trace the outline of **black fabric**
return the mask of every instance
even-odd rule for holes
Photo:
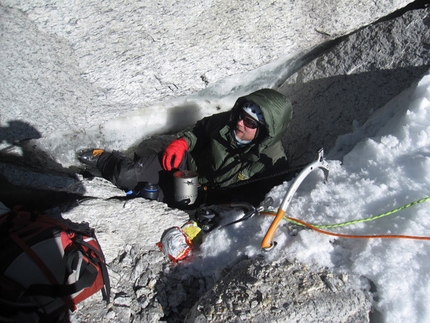
[[[292,178],[290,175],[284,175],[247,183],[243,183],[243,185],[216,189],[209,189],[206,193],[205,203],[209,205],[214,204],[224,204],[236,202],[247,202],[254,206],[258,206],[264,199],[266,194],[274,187]]]
[[[159,195],[158,200],[166,203],[172,206],[183,208],[183,206],[176,205],[174,201],[174,187],[173,172],[177,170],[165,171],[161,165],[161,153],[143,157],[135,161],[118,152],[104,152],[99,158],[97,166],[103,177],[110,181],[118,187],[126,191],[134,189],[143,183],[148,182],[159,185]],[[228,187],[218,188],[212,187],[200,190],[198,199],[192,207],[196,207],[201,204],[220,204],[236,202],[247,202],[257,207],[263,201],[265,196],[273,187],[281,184],[285,181],[291,180],[294,175],[300,170],[298,169],[289,169],[287,160],[281,159],[268,171],[261,173],[246,181],[239,182]],[[188,169],[187,164],[187,155],[184,156],[179,169],[184,170]]]
[[[158,201],[162,201],[172,205],[174,200],[173,174],[177,169],[170,171],[165,171],[162,166],[161,162],[162,152],[139,158],[136,162],[121,153],[115,151],[111,153],[105,151],[98,159],[97,167],[101,173],[102,177],[110,181],[119,188],[127,191],[132,190],[142,185],[142,183],[150,183],[159,185],[159,192]],[[180,165],[178,170],[187,170],[187,153],[182,160]]]
[[[95,267],[84,262],[83,264],[85,268],[78,281],[72,284],[67,285],[65,284],[58,285],[46,284],[35,284],[28,286],[25,292],[25,295],[41,295],[53,297],[64,297],[75,293],[83,289],[91,286],[95,280],[98,273]]]
[[[163,170],[161,163],[160,155],[155,154],[138,159],[140,160],[135,161],[118,152],[115,151],[111,153],[105,151],[99,158],[97,165],[97,167],[100,171],[103,177],[108,180],[121,189],[128,190],[135,188],[139,182],[149,182],[157,185],[159,181],[159,172]]]
[[[216,204],[224,204],[238,202],[247,202],[254,206],[258,206],[264,199],[267,193],[274,187],[282,184],[283,182],[292,180],[302,169],[302,166],[290,168],[285,160],[279,160],[269,172],[267,171],[259,174],[251,178],[251,179],[236,183],[228,187],[208,189],[205,193],[205,202],[207,205]]]

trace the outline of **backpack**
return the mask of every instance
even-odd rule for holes
[[[0,216],[0,322],[55,322],[68,314],[68,310],[74,311],[78,303],[101,290],[105,300],[109,302],[109,296],[110,283],[104,256],[93,229],[89,228],[83,232],[72,229],[64,223],[39,213],[18,206],[11,211]]]

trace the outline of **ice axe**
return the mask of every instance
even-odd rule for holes
[[[327,181],[329,172],[328,164],[324,158],[324,150],[320,149],[316,160],[308,165],[301,171],[292,184],[289,188],[278,210],[276,215],[263,240],[261,245],[262,249],[267,251],[272,249],[274,245],[273,240],[276,231],[278,227],[280,222],[284,218],[287,209],[291,201],[293,196],[301,184],[308,175],[315,170],[319,168],[323,170],[325,177],[325,181]]]

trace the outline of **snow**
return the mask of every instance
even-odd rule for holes
[[[329,179],[325,183],[323,172],[318,170],[310,174],[299,188],[287,210],[287,215],[313,224],[333,224],[373,217],[401,207],[410,203],[430,196],[430,74],[426,74],[421,80],[373,114],[364,125],[355,125],[355,132],[338,137],[335,148],[325,154],[330,170]],[[240,223],[210,232],[205,238],[199,250],[194,251],[183,264],[215,281],[220,277],[223,269],[236,263],[243,257],[265,257],[270,261],[282,258],[297,259],[310,268],[327,268],[347,274],[358,287],[371,290],[374,294],[374,308],[381,314],[372,316],[372,322],[430,322],[430,312],[426,309],[430,299],[430,241],[397,238],[353,239],[330,236],[308,229],[298,228],[286,221],[282,222],[275,235],[276,247],[269,252],[261,251],[261,243],[274,217],[262,211],[262,214]],[[125,208],[112,202],[105,202],[106,212],[95,207],[86,215],[90,224],[100,230],[116,232],[108,227],[122,221],[127,236],[120,238],[131,242],[142,237],[142,232],[146,232],[143,243],[155,250],[155,244],[150,237],[161,236],[163,230],[187,221],[187,213],[172,209],[160,203],[136,199],[128,202]],[[425,237],[430,235],[430,208],[427,200],[378,219],[324,230],[337,233],[359,235],[403,235]],[[255,71],[246,85],[229,96],[221,96],[235,87],[239,79],[231,78],[219,86],[193,96],[178,99],[185,105],[191,102],[196,105],[194,120],[213,112],[216,105],[225,111],[239,94],[267,84],[258,82],[261,71]],[[156,106],[139,110],[127,116],[112,120],[103,126],[108,130],[110,140],[120,147],[126,147],[132,142],[122,133],[131,127],[128,118],[134,113],[133,124],[144,123],[145,118],[155,120],[164,125],[163,131],[174,131],[173,124],[169,125],[164,117],[174,104],[170,101]],[[119,192],[101,178],[86,185],[87,195],[98,194],[103,197]],[[275,201],[267,210],[276,213],[292,181],[273,188],[268,195]],[[116,253],[121,244],[116,233],[113,237],[98,235],[107,256]],[[72,162],[76,143],[70,141],[58,151],[57,159]],[[76,137],[76,141],[88,147],[91,138]],[[126,217],[143,211],[144,207],[146,214],[139,219]],[[230,213],[223,223],[231,222],[236,217]],[[243,216],[243,212],[237,212],[236,218]],[[115,219],[110,219],[108,214],[115,214]],[[63,135],[56,133],[61,142]],[[89,200],[82,203],[93,203]]]
[[[139,80],[140,64],[122,71],[139,76],[131,82],[123,82],[118,65],[124,57],[99,51],[94,60],[85,61],[85,44],[80,41],[90,30],[74,28],[76,22],[71,21],[67,24],[47,23],[47,17],[35,19],[54,31],[61,27],[60,36],[69,36],[81,59],[79,64],[92,65],[87,77],[94,77],[85,84],[72,67],[75,58],[67,45],[61,41],[47,47],[53,40],[32,25],[26,24],[12,32],[4,35],[19,35],[21,28],[32,32],[18,49],[36,62],[40,56],[54,55],[58,72],[56,79],[66,78],[73,86],[80,85],[74,92],[64,91],[60,85],[66,81],[54,82],[52,77],[46,78],[45,69],[34,63],[30,70],[43,84],[28,91],[9,91],[4,101],[13,108],[1,110],[3,127],[15,120],[27,121],[39,132],[34,136],[40,149],[49,152],[63,167],[78,166],[75,154],[80,148],[97,147],[124,150],[155,134],[172,133],[206,116],[229,110],[237,97],[263,87],[277,88],[299,65],[304,53],[292,53],[251,72],[240,74],[231,73],[216,84],[223,69],[206,68],[207,59],[199,63],[209,71],[210,86],[196,93],[136,109],[141,103],[149,104],[139,90],[155,83],[153,75],[143,74],[144,81]],[[430,73],[416,84],[373,114],[364,125],[355,124],[354,132],[339,137],[335,148],[325,154],[330,167],[329,181],[324,184],[322,171],[313,172],[300,186],[287,211],[287,215],[314,224],[334,224],[376,216],[430,196]],[[371,289],[375,294],[374,308],[381,314],[372,317],[372,322],[430,322],[430,313],[427,309],[430,299],[430,241],[397,238],[353,239],[330,236],[309,229],[297,228],[287,221],[282,222],[275,235],[276,247],[269,252],[262,252],[260,245],[274,217],[264,213],[248,220],[207,234],[201,247],[183,264],[216,280],[224,268],[233,264],[243,257],[265,257],[270,261],[282,258],[297,259],[311,268],[324,267],[347,274],[360,288]],[[123,230],[113,236],[99,235],[105,254],[114,257],[125,241],[136,241],[155,249],[154,236],[161,236],[163,229],[186,222],[187,214],[156,202],[134,199],[121,206],[111,201],[103,201],[105,209],[93,208],[86,215],[90,226],[113,233],[119,221]],[[390,235],[430,236],[430,202],[426,201],[378,219],[325,230],[337,233],[360,235]],[[88,183],[81,179],[85,183],[86,195],[104,198],[122,193],[100,178]],[[275,201],[268,211],[276,212],[292,181],[274,188],[268,195]],[[161,69],[165,84],[180,78],[175,75],[184,71],[183,66],[165,64]],[[112,82],[123,86],[106,92],[93,89],[89,81],[97,81],[109,88]],[[178,54],[188,58],[188,62],[175,58],[175,64],[189,65],[196,60],[193,53],[184,54],[178,50]],[[59,111],[63,101],[75,103],[84,110]],[[17,82],[15,77],[6,77],[12,81],[6,87],[17,88],[29,82]],[[80,24],[95,18],[83,10]],[[119,107],[131,111],[116,118]],[[37,111],[30,102],[45,102]],[[173,97],[163,89],[158,98]],[[10,143],[1,141],[0,149],[9,149]],[[108,121],[101,124],[98,118],[103,113]],[[34,47],[33,42],[41,44],[40,54]],[[59,15],[58,22],[64,13],[52,11],[51,15]],[[180,87],[193,89],[192,84],[184,83]],[[159,57],[158,46],[150,56]],[[85,200],[80,205],[89,205],[95,201]],[[122,28],[119,21],[115,21],[114,28]],[[147,58],[148,64],[154,65],[154,58]],[[12,175],[15,179],[24,178],[23,174]],[[143,213],[140,218],[130,218],[139,212]],[[24,61],[19,70],[29,68]],[[171,23],[186,29],[186,24]],[[147,34],[142,41],[152,41]],[[61,185],[52,180],[52,187]],[[131,42],[136,37],[124,37]],[[227,222],[235,219],[229,214]],[[290,33],[301,34],[291,28]],[[89,50],[96,49],[97,41]],[[286,29],[280,29],[284,38]],[[237,50],[236,55],[247,52]],[[107,58],[114,63],[105,64]],[[261,58],[250,61],[260,62]]]
[[[355,124],[355,132],[339,137],[335,148],[325,154],[330,168],[329,182],[323,183],[323,173],[319,171],[312,173],[299,188],[287,211],[287,215],[314,224],[331,224],[372,217],[396,209],[414,201],[430,196],[430,73],[415,85],[375,112],[364,125]],[[266,257],[269,261],[281,258],[297,259],[311,268],[325,267],[347,274],[360,288],[371,289],[375,294],[374,308],[382,314],[373,317],[371,322],[430,322],[430,312],[426,308],[430,301],[430,241],[394,238],[388,239],[350,239],[331,236],[307,229],[295,229],[286,221],[282,222],[275,235],[276,247],[269,252],[262,252],[260,245],[273,219],[270,215],[262,214],[246,221],[214,231],[207,235],[199,250],[193,253],[186,263],[193,269],[217,280],[224,267],[234,264],[242,257]],[[58,131],[40,139],[40,147],[49,152],[65,167],[77,165],[75,153],[79,148],[98,147],[123,150],[135,144],[142,138],[161,133],[172,133],[194,122],[204,116],[230,109],[237,97],[263,87],[276,87],[299,63],[296,59],[300,53],[294,53],[252,72],[230,77],[193,95],[178,98],[130,112],[87,131],[70,133]],[[373,221],[363,222],[327,230],[331,232],[359,235],[389,234],[393,235],[430,236],[430,203],[426,201]],[[127,226],[127,239],[132,241],[146,233],[146,244],[154,247],[154,242],[148,237],[161,236],[163,230],[186,221],[186,214],[164,207],[155,202],[146,202],[137,199],[127,203],[127,208],[117,215]],[[275,188],[268,194],[275,201],[269,210],[275,213],[292,182],[287,182]],[[87,215],[91,226],[109,226],[109,217],[99,217],[105,212],[94,208],[93,213]],[[101,180],[90,190],[87,182],[87,195],[104,195],[104,184],[107,191],[113,189]],[[154,213],[145,214],[146,218],[138,219],[126,218],[142,207]],[[108,208],[116,209],[118,205],[106,201]],[[79,116],[69,112],[71,120]],[[53,111],[50,119],[55,120],[56,115]],[[106,245],[112,244],[107,236]],[[98,216],[98,221],[89,220]],[[106,254],[111,253],[103,246]],[[107,209],[106,214],[114,213]]]
[[[368,121],[352,133],[340,137],[335,148],[325,156],[330,168],[329,180],[324,183],[324,173],[319,170],[310,174],[299,188],[288,208],[287,215],[313,224],[333,224],[373,217],[401,207],[407,204],[430,196],[430,73],[419,82],[401,94],[371,116]],[[430,261],[430,241],[398,238],[344,238],[327,235],[309,229],[297,228],[287,221],[282,222],[275,235],[276,247],[268,252],[261,252],[261,242],[274,218],[263,211],[258,217],[211,232],[207,235],[199,250],[194,253],[186,264],[207,275],[216,277],[224,267],[237,262],[239,258],[262,256],[270,261],[282,258],[297,259],[311,268],[329,268],[337,272],[347,273],[351,280],[360,288],[371,290],[374,294],[374,306],[379,315],[372,314],[372,322],[430,322],[430,312],[426,309],[430,299]],[[331,232],[354,235],[401,235],[429,237],[430,217],[429,201],[425,201],[374,220],[333,228],[323,229]],[[272,189],[268,195],[275,201],[267,211],[276,212],[292,181]],[[222,223],[231,221],[230,217]]]
[[[354,132],[339,138],[335,149],[326,156],[331,169],[327,184],[322,183],[323,174],[313,173],[299,189],[287,212],[289,216],[316,224],[331,224],[366,218],[378,215],[430,196],[430,75],[426,75],[420,82],[394,99],[376,113],[361,127]],[[355,239],[337,238],[308,230],[300,230],[297,236],[285,238],[277,247],[278,257],[296,258],[310,266],[326,267],[351,273],[359,277],[363,276],[371,280],[376,286],[375,308],[382,313],[381,322],[430,322],[430,313],[425,309],[430,300],[429,261],[430,241],[403,239]],[[390,234],[429,237],[429,205],[426,201],[373,221],[327,230],[331,232],[360,235]],[[276,199],[278,206],[290,183],[272,189],[271,195]],[[354,148],[342,158],[342,163],[332,157],[339,158],[344,147],[350,147],[353,143]],[[276,239],[286,235],[286,229],[280,227]]]
[[[324,173],[319,170],[311,173],[298,189],[287,210],[287,215],[313,224],[332,224],[370,218],[401,207],[407,204],[430,196],[430,73],[421,80],[377,111],[362,126],[355,124],[355,132],[338,137],[335,148],[325,154],[330,170],[328,182],[324,182]],[[353,239],[330,236],[308,229],[297,227],[286,221],[281,222],[274,239],[278,245],[269,252],[261,251],[261,243],[274,217],[263,213],[243,222],[212,231],[206,236],[199,250],[194,251],[182,265],[194,270],[215,281],[220,277],[223,269],[236,263],[243,257],[266,257],[270,262],[282,258],[297,259],[310,268],[328,268],[338,272],[347,273],[353,283],[360,288],[371,290],[374,294],[374,309],[380,313],[372,314],[372,322],[430,322],[430,312],[426,309],[430,299],[430,261],[430,241],[396,238],[377,238]],[[374,220],[324,230],[336,233],[356,235],[387,235],[430,236],[430,210],[428,200]],[[167,208],[160,211],[160,203],[150,202],[152,206],[146,209],[146,218],[129,220],[126,214],[133,214],[132,210],[142,210],[143,201],[137,199],[127,203],[127,209],[117,217],[127,224],[127,238],[130,242],[146,232],[148,237],[161,236],[163,230],[186,222],[186,214]],[[239,93],[219,99],[239,81],[233,78],[218,87],[199,95],[181,98],[182,102],[202,103],[193,119],[212,113],[214,105],[218,105],[225,111]],[[110,120],[107,126],[115,130],[109,133],[118,146],[126,147],[130,142],[119,134],[130,128],[124,118]],[[160,118],[160,125],[164,122],[160,115],[166,114],[172,103],[168,102],[152,109],[140,109],[133,121],[137,124],[146,117],[155,119]],[[276,212],[292,182],[286,182],[274,188],[268,194],[274,201],[267,211]],[[91,226],[109,226],[107,217],[93,223],[88,215]],[[254,77],[241,91],[252,91],[258,77]],[[224,224],[242,216],[240,210],[235,216],[230,213]],[[94,208],[94,217],[99,217],[101,210]],[[95,185],[93,192],[100,191],[101,185]],[[146,243],[154,248],[154,240]],[[168,125],[162,129],[169,131]]]

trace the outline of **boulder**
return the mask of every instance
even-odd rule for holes
[[[368,0],[338,1],[275,1],[242,2],[198,0],[186,2],[171,0],[162,3],[138,1],[123,3],[112,0],[96,2],[80,1],[69,2],[40,0],[28,2],[5,0],[0,3],[0,13],[2,30],[0,64],[2,126],[13,120],[29,123],[33,129],[25,129],[27,133],[14,133],[14,137],[37,138],[51,136],[51,141],[66,132],[72,132],[77,135],[131,111],[204,90],[227,77],[248,72],[296,52],[306,51],[326,41],[338,38],[370,24],[410,4],[410,0],[382,0],[377,2]],[[227,87],[223,93],[211,93],[219,98],[233,91]],[[9,134],[20,131],[15,127],[10,127]],[[82,140],[82,136],[73,138],[67,140]],[[34,137],[34,128],[40,134]]]
[[[311,162],[319,148],[324,148],[326,152],[333,150],[327,157],[335,160],[337,156],[335,148],[336,140],[339,136],[357,129],[366,121],[368,117],[428,72],[430,65],[430,28],[429,7],[409,11],[400,16],[390,18],[362,29],[343,38],[291,76],[278,90],[291,98],[294,109],[294,115],[284,139],[284,143],[288,150],[289,157],[293,164],[301,164]],[[350,142],[351,150],[357,142]]]
[[[358,323],[369,322],[369,313],[371,309],[371,296],[368,292],[355,289],[350,286],[347,275],[335,274],[324,270],[312,271],[296,262],[291,263],[285,259],[268,263],[262,260],[254,259],[252,260],[245,260],[236,265],[225,278],[220,281],[195,304],[187,316],[185,322],[253,322],[343,322]]]

